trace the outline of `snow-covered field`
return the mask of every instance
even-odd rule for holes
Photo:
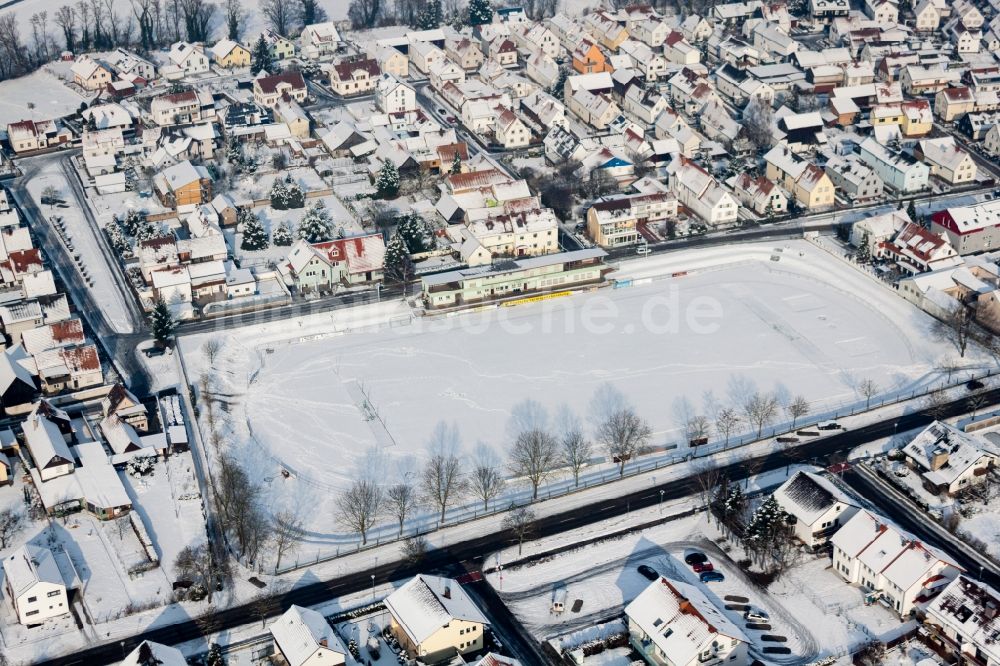
[[[238,442],[276,471],[285,468],[317,490],[342,489],[362,472],[389,480],[416,468],[430,446],[450,437],[467,453],[481,443],[503,452],[509,444],[510,424],[530,399],[552,415],[564,405],[584,419],[595,412],[594,397],[611,385],[652,424],[654,446],[684,445],[682,432],[685,412],[710,413],[719,406],[736,405],[756,390],[805,396],[815,417],[865,405],[856,388],[866,378],[877,383],[881,397],[905,393],[942,379],[934,369],[953,349],[929,338],[930,318],[885,289],[806,242],[796,242],[777,255],[771,245],[691,251],[621,266],[620,273],[638,278],[686,269],[688,275],[621,290],[608,290],[519,307],[410,321],[403,309],[390,326],[346,333],[339,313],[331,314],[327,334],[302,336],[294,330],[263,337],[255,327],[226,333],[224,350],[215,366],[232,397],[231,424]],[[183,343],[195,378],[205,360],[195,352],[204,336]]]
[[[28,119],[39,120],[57,118],[74,113],[85,99],[82,95],[65,85],[62,80],[43,68],[25,77],[0,82],[0,127],[5,129],[8,124]]]

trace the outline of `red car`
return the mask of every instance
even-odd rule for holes
[[[692,568],[697,573],[709,572],[714,570],[713,564],[707,561],[706,562],[698,563],[694,564]]]

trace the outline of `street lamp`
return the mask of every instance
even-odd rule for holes
[[[660,499],[659,502],[661,506],[661,511],[662,509],[662,504],[664,497],[665,493],[665,489],[660,489],[659,492]]]
[[[374,603],[375,597],[375,574],[373,573],[369,576],[371,577],[372,585],[372,600]]]

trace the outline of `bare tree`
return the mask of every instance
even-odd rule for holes
[[[5,549],[9,546],[16,535],[20,533],[25,527],[25,514],[15,507],[9,506],[0,511],[0,550]]]
[[[623,406],[615,409],[598,425],[596,437],[612,460],[618,464],[620,477],[624,477],[624,468],[627,462],[636,457],[646,450],[652,431],[648,423],[636,414],[632,407]]]
[[[561,463],[570,469],[574,479],[574,486],[578,488],[581,471],[589,462],[593,454],[593,447],[580,428],[576,427],[563,432],[561,440]]]
[[[363,29],[375,27],[383,11],[382,0],[351,0],[348,11],[348,17],[355,29]]]
[[[764,427],[773,421],[778,409],[778,398],[772,394],[765,394],[758,391],[750,395],[743,404],[742,408],[745,417],[750,424],[757,428],[757,438],[761,438]]]
[[[685,434],[688,442],[693,443],[705,439],[709,436],[711,425],[707,417],[695,414],[689,417],[685,424]]]
[[[715,428],[716,432],[724,441],[724,445],[728,445],[730,438],[739,426],[741,418],[735,409],[731,408],[721,408],[718,412],[715,418]]]
[[[76,47],[77,23],[77,17],[76,10],[70,5],[63,5],[56,11],[54,19],[55,23],[62,31],[66,50],[71,51],[75,51]]]
[[[483,501],[484,511],[488,511],[490,501],[500,495],[505,485],[505,479],[499,468],[492,452],[483,451],[478,457],[469,479],[469,486],[472,493],[475,497]]]
[[[202,42],[208,39],[211,24],[217,8],[215,4],[202,0],[183,0],[182,10],[188,41],[197,42]]]
[[[699,496],[702,506],[709,510],[717,488],[722,477],[721,472],[716,462],[709,458],[703,458],[694,464],[693,469],[694,473],[692,477],[697,485]],[[712,512],[708,510],[707,513],[710,524]]]
[[[212,555],[207,544],[203,543],[196,546],[186,546],[178,552],[174,562],[174,568],[178,578],[199,586],[204,590],[210,603],[215,589],[215,572]]]
[[[283,36],[288,36],[294,16],[294,5],[287,0],[262,0],[259,6],[260,13],[265,17],[270,28],[276,33]]]
[[[940,340],[952,343],[958,349],[960,357],[964,357],[974,329],[974,318],[970,310],[962,304],[958,304],[936,322],[934,329],[935,336]]]
[[[934,391],[926,395],[923,400],[922,409],[927,415],[936,420],[941,420],[947,417],[950,410],[950,406],[942,392],[938,391]]]
[[[296,549],[303,535],[302,522],[299,512],[286,509],[282,509],[273,515],[271,521],[271,528],[273,536],[272,544],[275,555],[275,570],[279,569],[283,557]]]
[[[532,487],[532,499],[537,499],[539,486],[552,472],[559,461],[559,450],[558,441],[549,432],[539,429],[531,429],[518,434],[510,453],[511,469],[515,475],[527,478]]]
[[[222,348],[222,341],[216,336],[205,341],[202,346],[202,350],[206,358],[210,365],[214,365],[219,353]]]
[[[405,522],[418,505],[418,497],[416,491],[410,483],[404,481],[390,486],[386,492],[385,503],[387,513],[395,519],[399,528],[399,536],[402,536]]]
[[[359,479],[354,481],[350,488],[339,496],[337,500],[338,516],[341,524],[359,534],[362,538],[362,545],[367,544],[367,533],[376,523],[383,508],[384,496],[382,489],[373,481],[366,479]]]
[[[456,426],[440,422],[432,435],[430,447],[431,457],[421,475],[423,495],[429,503],[440,511],[439,522],[444,522],[447,509],[451,502],[467,490],[467,482],[463,474],[459,450],[459,436]]]
[[[418,535],[405,540],[401,548],[403,557],[406,562],[412,565],[420,563],[426,556],[426,554],[430,547],[427,539],[422,536]]]
[[[223,453],[218,456],[218,472],[215,485],[216,499],[223,517],[223,522],[233,539],[238,549],[238,557],[245,558],[251,562],[255,561],[260,550],[267,540],[269,522],[261,504],[262,490],[259,481],[250,477],[243,466],[230,453]]]
[[[798,419],[808,414],[810,410],[809,402],[801,395],[797,395],[785,406],[785,410],[788,416],[792,419],[791,428],[794,429]]]
[[[866,400],[865,409],[869,409],[872,398],[879,392],[879,388],[878,384],[868,377],[859,383],[857,389],[859,394]]]
[[[753,145],[756,151],[771,146],[773,127],[773,111],[769,103],[757,97],[752,97],[743,111],[742,120],[742,133]]]
[[[989,401],[985,393],[980,390],[969,395],[966,399],[967,407],[971,413],[972,418],[975,418],[978,410],[987,405]]]
[[[322,22],[326,20],[326,12],[320,5],[319,0],[298,0],[298,18],[300,23],[304,25],[310,25]]]
[[[530,508],[522,506],[514,509],[505,517],[501,525],[502,529],[511,531],[518,544],[518,556],[520,557],[524,540],[530,537],[534,530],[535,514]]]
[[[246,12],[242,4],[242,0],[225,0],[224,9],[228,38],[231,40],[238,41],[242,35],[243,30],[246,18]]]

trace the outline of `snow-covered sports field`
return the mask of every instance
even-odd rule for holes
[[[388,482],[415,468],[446,423],[469,458],[484,443],[503,456],[511,441],[509,423],[520,402],[535,401],[552,416],[565,405],[591,430],[594,394],[611,385],[653,426],[653,446],[686,446],[682,433],[685,413],[709,414],[723,406],[737,406],[754,391],[775,392],[784,399],[801,394],[810,402],[811,418],[866,403],[857,386],[869,378],[879,386],[878,399],[942,380],[937,368],[944,360],[957,361],[955,349],[930,335],[932,320],[889,290],[805,241],[785,244],[779,252],[770,244],[690,251],[625,263],[617,275],[639,279],[688,272],[624,289],[610,289],[514,307],[411,321],[401,303],[372,306],[371,323],[381,320],[383,326],[342,332],[360,312],[326,314],[313,321],[234,330],[222,335],[226,344],[214,366],[231,401],[228,409],[233,438],[271,474],[283,468],[323,494],[345,487],[363,471]],[[193,382],[206,364],[199,349],[206,335],[182,341]],[[972,351],[962,363],[977,367],[986,361]]]

